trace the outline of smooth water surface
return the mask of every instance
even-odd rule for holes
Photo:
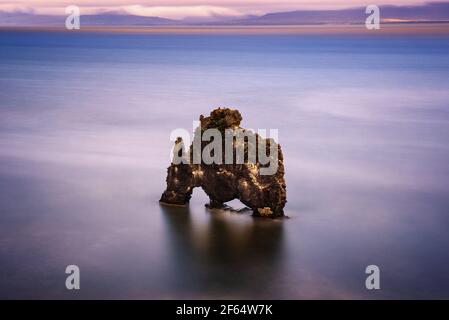
[[[0,31],[0,298],[258,298],[449,298],[449,104],[449,36],[293,35],[201,35]],[[202,190],[196,190],[189,208],[160,207],[158,201],[164,188],[171,144],[169,134],[174,128],[192,129],[192,122],[218,106],[232,106],[242,111],[244,128],[277,128],[285,159],[288,200],[286,211],[288,219],[266,220],[229,211],[208,211],[203,205],[208,201]],[[65,268],[72,263],[81,269],[81,291],[65,290]],[[365,268],[372,263],[381,269],[381,291],[365,290]]]

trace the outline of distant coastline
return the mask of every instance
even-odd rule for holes
[[[150,30],[161,30],[160,28],[192,30],[196,33],[207,28],[217,31],[241,29],[245,25],[245,32],[249,30],[272,30],[274,26],[283,33],[294,25],[296,32],[300,32],[298,26],[310,26],[321,25],[325,27],[313,28],[313,30],[325,30],[328,25],[339,25],[338,30],[333,30],[332,33],[349,28],[352,32],[355,28],[347,25],[364,25],[368,15],[366,6],[360,6],[330,9],[294,9],[283,11],[274,11],[256,15],[242,12],[236,15],[208,14],[197,16],[187,13],[182,17],[177,17],[166,15],[162,12],[130,12],[112,7],[94,11],[80,5],[79,10],[81,26],[88,27],[88,29],[102,30],[106,27],[115,30]],[[380,23],[384,26],[386,30],[399,29],[387,27],[386,24],[432,24],[433,28],[436,23],[449,23],[449,2],[432,2],[419,5],[378,5]],[[14,9],[0,8],[0,26],[32,26],[55,27],[64,26],[67,16],[64,5],[52,7],[51,12],[37,11],[30,7],[18,7]],[[143,9],[151,9],[151,6],[142,6]],[[261,27],[263,28],[246,28],[247,27]],[[401,27],[401,32],[406,29]]]
[[[122,33],[139,33],[172,34],[449,34],[449,22],[401,22],[399,23],[382,23],[380,30],[367,30],[364,24],[320,24],[298,25],[271,25],[255,26],[240,25],[225,26],[219,25],[215,26],[211,25],[205,26],[142,26],[82,26],[80,30],[72,30],[68,31],[62,26],[44,26],[40,25],[36,26],[0,26],[0,32],[5,31],[35,31],[60,32],[64,31],[71,32],[99,32]]]

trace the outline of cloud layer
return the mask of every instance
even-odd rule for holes
[[[314,1],[304,0],[211,0],[202,1],[196,0],[78,0],[62,0],[57,2],[46,0],[20,0],[13,2],[0,0],[0,11],[11,12],[21,12],[48,15],[64,15],[64,10],[66,6],[75,4],[79,6],[82,14],[93,14],[107,12],[118,12],[142,16],[155,16],[173,19],[182,19],[190,17],[195,17],[204,18],[218,16],[228,16],[233,17],[247,15],[258,15],[270,12],[298,10],[299,9],[333,9],[367,5],[366,1],[362,0],[327,0],[318,2]],[[389,4],[399,5],[422,4],[427,1],[419,0],[380,0],[376,1],[376,5]]]

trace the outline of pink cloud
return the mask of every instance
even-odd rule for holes
[[[235,16],[251,14],[263,14],[271,12],[288,11],[299,9],[329,9],[344,8],[358,6],[365,6],[372,3],[370,1],[360,0],[325,0],[321,1],[301,0],[60,0],[56,2],[49,0],[19,0],[12,2],[9,0],[0,0],[0,10],[9,12],[13,11],[30,12],[34,12],[40,14],[64,14],[64,7],[75,4],[80,6],[82,13],[87,14],[96,13],[106,11],[116,11],[125,12],[137,15],[148,16],[156,16],[170,18],[181,19],[187,17],[205,17],[217,15],[226,16]],[[410,5],[423,4],[429,1],[417,0],[375,0],[377,5],[387,4],[402,5]]]

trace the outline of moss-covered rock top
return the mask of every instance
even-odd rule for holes
[[[221,131],[228,128],[239,128],[242,117],[239,111],[235,109],[227,108],[217,108],[211,112],[209,117],[204,117],[202,114],[200,117],[201,126],[202,130],[210,129],[211,128],[215,128]]]

